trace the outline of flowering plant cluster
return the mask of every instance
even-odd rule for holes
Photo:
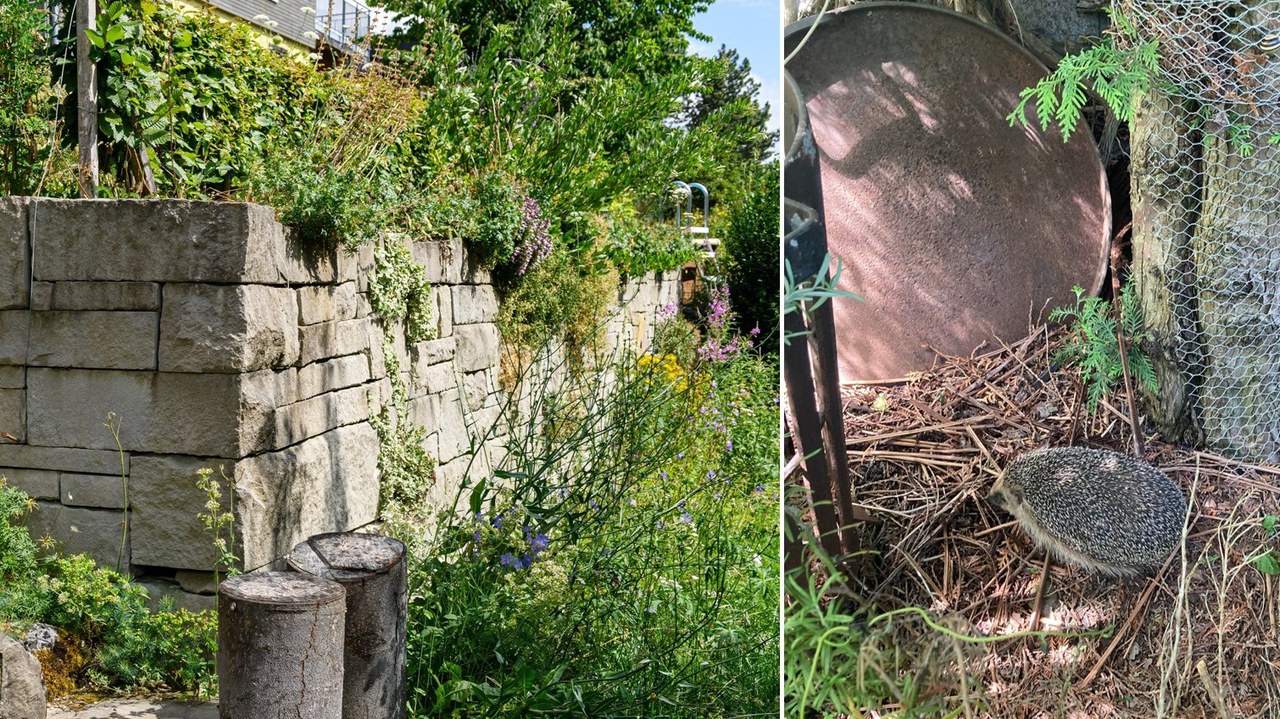
[[[535,198],[526,194],[522,202],[516,234],[517,241],[510,261],[516,265],[516,274],[522,276],[549,255],[552,249],[552,241],[548,230],[550,221],[543,218],[540,205]]]
[[[727,286],[718,286],[711,289],[707,315],[705,321],[706,340],[698,349],[698,358],[705,362],[721,363],[734,359],[751,346],[751,340],[734,333],[730,325],[732,315],[729,300],[729,290]],[[759,335],[759,328],[754,328],[750,334],[754,336]]]
[[[688,388],[688,381],[687,374],[674,354],[667,353],[660,356],[655,354],[643,354],[637,361],[637,366],[648,384],[659,378],[662,383],[677,392],[682,392]]]
[[[502,550],[498,557],[498,566],[516,570],[528,569],[549,546],[551,538],[545,533],[536,531],[526,523],[521,529],[521,538],[517,541],[510,530],[515,527],[506,513],[497,513],[486,523],[483,513],[476,513],[473,518],[474,531],[472,535],[472,554],[478,556],[495,553]]]

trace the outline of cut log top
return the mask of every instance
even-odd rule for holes
[[[291,572],[261,572],[229,578],[221,584],[220,593],[225,599],[259,605],[275,605],[284,608],[295,608],[300,609],[345,600],[345,590],[341,585],[319,577]]]
[[[299,572],[340,582],[353,582],[389,572],[405,556],[405,544],[391,537],[364,533],[329,533],[314,536],[298,544],[289,555],[288,560],[290,567]]]

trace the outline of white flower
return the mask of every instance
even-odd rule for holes
[[[273,20],[267,20],[264,24],[269,28],[273,29],[278,26],[278,22]]]
[[[253,17],[253,22],[263,23],[267,22],[270,18],[265,14],[260,14]]]
[[[312,31],[307,31],[303,33],[304,37],[310,40],[319,40],[319,35]]]
[[[303,14],[307,14],[314,15],[315,13],[315,9],[310,7],[303,7],[300,9]]]

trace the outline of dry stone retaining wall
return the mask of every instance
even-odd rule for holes
[[[17,440],[0,439],[0,474],[39,501],[28,522],[32,535],[54,537],[67,552],[86,552],[110,567],[117,563],[124,513],[123,465],[130,507],[124,565],[207,596],[215,557],[209,535],[197,517],[207,500],[195,485],[198,468],[219,468],[236,484],[237,548],[245,567],[279,566],[288,549],[312,533],[352,530],[377,519],[379,439],[370,421],[392,397],[383,337],[388,332],[410,400],[409,421],[426,429],[426,451],[439,462],[433,498],[443,501],[467,472],[486,472],[501,456],[500,338],[496,321],[499,300],[486,271],[472,263],[460,243],[414,242],[411,249],[432,282],[437,338],[408,345],[398,324],[387,327],[371,313],[367,289],[374,262],[369,246],[357,254],[304,252],[266,207],[237,203],[0,198],[0,430]],[[627,283],[608,333],[614,343],[647,343],[657,308],[676,300],[678,285],[670,274]],[[209,602],[179,593],[180,603],[205,607]],[[110,415],[118,422],[120,449],[106,424]],[[152,583],[166,592],[177,585]]]

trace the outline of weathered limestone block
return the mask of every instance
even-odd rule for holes
[[[157,312],[115,311],[45,311],[32,313],[28,362],[29,366],[152,370],[156,368],[156,333],[159,320]]]
[[[333,392],[328,392],[278,409],[275,414],[273,449],[279,449],[321,434],[338,427],[366,421],[370,415],[368,404],[368,391],[363,387],[357,386]]]
[[[355,386],[370,381],[370,369],[368,359],[363,354],[354,354],[308,365],[298,370],[297,399],[304,400],[323,393]]]
[[[425,268],[426,279],[433,284],[459,284],[462,280],[462,242],[457,240],[445,241],[426,240],[414,242],[411,248],[414,259]]]
[[[388,378],[383,378],[363,386],[367,393],[370,417],[378,416],[382,413],[385,407],[393,401],[391,383]]]
[[[113,476],[70,473],[62,473],[60,477],[60,494],[63,505],[112,509],[124,509],[124,482],[119,474]]]
[[[305,247],[278,223],[273,209],[247,203],[170,200],[69,200],[39,199],[32,206],[37,218],[32,227],[36,280],[194,282],[274,284],[337,282],[355,278],[357,262],[336,250],[317,251]]]
[[[346,282],[339,285],[328,285],[306,286],[297,289],[299,311],[298,315],[300,323],[304,325],[316,324],[329,321],[354,319],[358,317],[358,308],[356,282]]]
[[[456,385],[453,369],[453,363],[447,361],[429,365],[422,362],[413,363],[410,384],[412,390],[411,395],[416,397],[453,389]]]
[[[31,198],[5,197],[0,199],[0,309],[27,308],[29,304],[30,247],[28,241],[28,207]]]
[[[489,368],[498,365],[500,357],[500,335],[496,324],[484,323],[456,327],[454,333],[457,340],[457,350],[456,363],[461,372],[470,372]]]
[[[133,458],[130,479],[130,491],[133,562],[139,565],[201,570],[212,570],[217,557],[213,547],[213,538],[197,515],[208,512],[205,506],[209,498],[197,485],[199,469],[212,469],[222,488],[222,508],[238,511],[238,497],[233,499],[231,490],[223,476],[234,480],[237,463],[233,460],[170,455],[141,455]]]
[[[59,472],[52,470],[21,468],[0,467],[0,475],[9,486],[15,487],[34,499],[43,499],[60,500],[60,493]]]
[[[299,332],[301,346],[299,364],[304,366],[317,361],[369,351],[371,341],[371,324],[368,318],[346,320],[337,320],[300,327]]]
[[[243,532],[243,559],[245,567],[254,568],[276,564],[302,539],[321,532],[347,531],[371,522],[376,518],[379,492],[377,467],[378,437],[370,424],[364,422],[336,429],[280,451],[266,453],[242,461],[236,466],[237,511]]]
[[[29,368],[28,372],[28,442],[41,446],[116,449],[115,440],[103,425],[108,412],[114,412],[120,420],[120,441],[125,450],[204,456],[241,457],[267,448],[271,443],[273,409],[292,400],[276,373],[269,370],[245,375],[156,373],[102,370]]]
[[[164,303],[160,321],[159,370],[167,372],[216,372],[233,373],[293,365],[299,358],[298,307],[292,290],[261,285],[167,284],[164,289]]]
[[[147,607],[153,612],[160,611],[166,598],[171,598],[174,610],[185,609],[194,613],[216,609],[216,601],[214,596],[191,593],[181,588],[178,584],[161,578],[151,577],[145,577],[135,581],[148,591]]]
[[[25,387],[25,367],[21,366],[9,366],[0,366],[0,389],[21,389]]]
[[[491,390],[489,383],[489,371],[476,371],[463,376],[463,395],[467,412],[474,412],[484,406]]]
[[[7,719],[46,719],[46,695],[40,663],[16,640],[4,634],[0,634],[0,717]]]
[[[415,365],[420,364],[432,365],[452,360],[455,356],[457,347],[456,339],[452,337],[443,337],[443,338],[419,342],[410,349],[410,355]]]
[[[59,447],[48,447],[0,443],[0,466],[18,468],[104,474],[112,474],[121,470],[121,456],[113,447],[111,451],[104,451]],[[127,452],[124,456],[126,473],[130,462],[130,456]]]
[[[124,516],[122,511],[67,507],[59,503],[39,501],[35,510],[28,515],[26,525],[31,536],[35,541],[47,536],[57,540],[57,549],[64,555],[85,553],[105,567],[115,568],[120,553]],[[125,538],[124,552],[120,567],[123,571],[130,565],[130,536]]]
[[[0,365],[13,365],[20,366],[26,364],[31,312],[23,310],[0,311]]]
[[[465,453],[470,445],[470,439],[459,393],[455,388],[447,391],[429,395],[413,400],[410,404],[410,421],[416,426],[422,427],[427,434],[438,433],[439,437],[437,460],[442,463],[447,462]]]
[[[471,324],[496,321],[498,313],[498,299],[493,287],[489,285],[460,285],[451,287],[453,316],[454,325]]]
[[[471,252],[464,246],[462,253],[462,261],[461,266],[462,282],[469,284],[492,284],[492,279],[491,271],[480,262],[475,254]]]
[[[25,439],[25,391],[21,389],[0,389],[0,430],[16,437],[21,441]]]
[[[453,333],[453,323],[452,294],[450,286],[438,286],[432,288],[431,293],[433,299],[438,338],[449,338]]]
[[[132,311],[154,311],[160,308],[160,284],[153,282],[34,282],[33,287],[32,310],[61,310],[70,311],[93,310]]]

